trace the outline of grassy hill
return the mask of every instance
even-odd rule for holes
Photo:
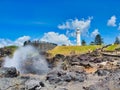
[[[7,47],[0,48],[0,57],[4,57],[8,55],[11,55],[12,56],[14,52],[18,47],[16,46],[5,46]]]
[[[18,47],[19,46],[6,46],[5,49],[10,50],[13,54],[14,52]]]
[[[68,55],[72,53],[79,54],[87,53],[88,51],[92,51],[98,48],[101,48],[103,46],[99,45],[90,45],[86,46],[58,46],[53,49],[48,51],[49,54],[50,52],[51,56],[56,56],[54,55],[59,54]]]
[[[107,51],[114,51],[116,49],[120,48],[120,45],[110,45],[112,46],[109,46],[103,50]]]

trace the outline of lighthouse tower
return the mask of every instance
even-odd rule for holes
[[[77,46],[80,46],[81,45],[81,41],[80,30],[78,27],[76,30],[76,38]]]

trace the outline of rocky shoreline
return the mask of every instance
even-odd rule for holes
[[[120,61],[119,57],[117,57],[103,56],[100,52],[96,51],[94,51],[92,52],[80,55],[74,55],[66,56],[59,54],[52,58],[47,58],[48,63],[50,68],[48,72],[44,74],[40,75],[32,74],[22,74],[13,67],[9,68],[1,67],[0,70],[0,90],[120,90]]]

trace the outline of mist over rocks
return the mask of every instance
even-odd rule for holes
[[[48,65],[44,57],[41,55],[40,54],[38,50],[32,46],[23,46],[25,47],[21,47],[16,50],[13,55],[13,57],[6,57],[4,63],[4,67],[14,67],[21,73],[26,74],[24,73],[28,74],[26,73],[38,74],[42,74],[47,73],[49,68],[48,69]]]

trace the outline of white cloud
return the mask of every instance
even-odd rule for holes
[[[53,32],[47,32],[49,33],[45,33],[43,37],[42,36],[41,41],[43,41],[55,43],[59,45],[66,44],[66,45],[70,45],[71,43],[71,41],[67,38],[69,37],[67,37],[63,34],[61,34]]]
[[[115,27],[116,25],[116,18],[117,20],[116,16],[113,16],[108,20],[107,25],[110,26]]]
[[[8,46],[13,45],[13,41],[12,41],[8,39],[0,39],[0,47]]]
[[[58,25],[58,28],[61,29],[72,29],[73,28],[71,23],[72,21],[73,20],[68,20],[70,21],[67,21],[61,25]]]
[[[120,30],[120,24],[119,22],[118,30]]]
[[[75,32],[71,30],[67,30],[66,32],[66,36],[69,37],[76,37],[76,32]]]
[[[94,37],[99,34],[99,30],[97,29],[96,29],[91,33],[91,37]]]
[[[70,19],[66,21],[66,22],[61,25],[58,25],[59,30],[60,29],[64,29],[75,30],[76,28],[80,28],[81,32],[87,32],[90,26],[92,18],[88,18],[87,20],[84,19],[80,20],[76,19],[74,20]]]
[[[15,42],[14,41],[15,45],[20,46],[22,46],[24,42],[30,40],[30,36],[21,36],[23,37],[19,37]]]
[[[0,47],[9,46],[11,45],[22,46],[25,41],[30,40],[30,36],[24,36],[20,37],[14,41],[7,39],[0,39]]]

